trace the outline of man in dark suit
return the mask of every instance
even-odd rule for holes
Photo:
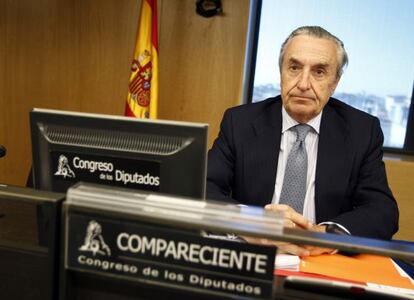
[[[258,103],[244,105],[227,110],[224,115],[219,135],[208,155],[207,198],[253,205],[264,206],[268,209],[283,211],[285,215],[285,226],[323,232],[329,226],[353,235],[385,239],[390,239],[398,229],[398,208],[388,185],[382,155],[383,136],[378,119],[351,107],[331,97],[340,79],[348,58],[342,42],[323,28],[315,26],[306,26],[294,30],[282,46],[279,59],[281,78],[281,95]],[[294,180],[287,175],[290,153],[299,139],[295,128],[298,124],[309,128],[302,143],[307,159],[304,180],[303,195],[299,212],[292,207],[297,199],[284,199],[287,182]],[[328,249],[290,245],[286,251],[301,255],[314,255],[331,251]]]

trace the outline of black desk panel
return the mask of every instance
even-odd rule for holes
[[[60,215],[61,203],[65,195],[38,191],[32,189],[0,185],[0,299],[14,300],[57,299],[58,291],[59,246]]]

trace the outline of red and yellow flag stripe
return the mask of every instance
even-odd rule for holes
[[[158,112],[158,90],[159,86],[158,75],[158,41],[157,18],[157,0],[142,0],[141,5],[139,25],[137,35],[135,50],[132,64],[127,101],[125,109],[125,115],[136,117],[156,119]]]

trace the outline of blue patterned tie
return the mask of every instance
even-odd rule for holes
[[[303,214],[303,208],[306,192],[307,170],[307,154],[305,144],[305,139],[311,128],[308,124],[299,124],[292,128],[297,134],[297,138],[288,156],[279,203],[282,204],[286,204],[290,206],[299,213]]]

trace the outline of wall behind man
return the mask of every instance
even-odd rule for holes
[[[12,1],[0,0],[0,144],[5,145],[8,151],[8,155],[0,160],[0,182],[24,186],[31,163],[31,148],[29,122],[29,112],[34,107],[122,115],[124,108],[139,15],[140,0],[16,0]],[[224,15],[207,19],[195,14],[195,0],[159,0],[160,95],[159,118],[210,123],[209,145],[217,134],[220,120],[225,108],[239,103],[241,87],[245,42],[247,27],[249,0],[223,0]]]
[[[409,157],[404,160],[397,160],[388,158],[385,163],[389,184],[398,204],[400,213],[399,226],[399,230],[393,239],[399,239],[413,241],[414,243],[414,204],[412,191],[414,184],[414,162],[412,158]]]

